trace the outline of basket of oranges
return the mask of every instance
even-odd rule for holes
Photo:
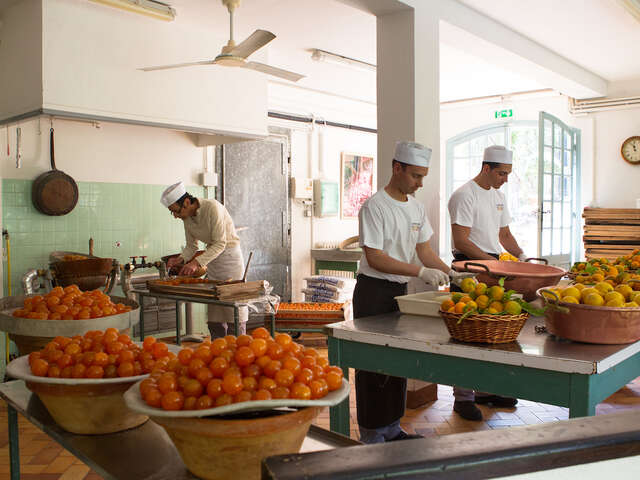
[[[455,339],[460,341],[495,344],[512,342],[516,339],[523,327],[530,313],[540,313],[523,300],[519,294],[512,290],[504,291],[504,281],[500,279],[499,284],[489,287],[482,282],[478,283],[474,278],[465,278],[460,285],[463,292],[453,293],[450,297],[442,302],[439,313],[444,320],[450,335]]]
[[[311,423],[323,407],[336,405],[348,397],[349,386],[339,367],[332,366],[312,348],[306,348],[294,342],[288,334],[280,333],[272,337],[264,327],[254,329],[251,335],[229,336],[205,342],[195,349],[185,348],[179,352],[176,360],[171,361],[163,371],[155,370],[148,378],[132,386],[124,395],[125,401],[131,410],[147,415],[166,430],[189,470],[197,476],[204,479],[233,478],[240,470],[244,479],[260,478],[260,461],[266,456],[298,452]]]

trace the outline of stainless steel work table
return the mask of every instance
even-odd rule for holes
[[[234,324],[236,335],[239,330],[239,307],[248,305],[252,303],[258,303],[262,302],[267,303],[271,306],[271,324],[275,326],[275,309],[267,296],[253,298],[234,301],[226,301],[203,297],[197,297],[186,295],[171,294],[139,289],[132,289],[131,292],[138,295],[139,303],[142,306],[144,297],[153,297],[174,300],[176,303],[176,344],[181,345],[180,332],[181,327],[180,320],[180,305],[188,302],[232,307],[234,312]],[[140,317],[139,324],[140,340],[144,340],[144,309],[140,307]]]
[[[561,406],[569,407],[571,417],[594,415],[596,405],[640,374],[640,342],[624,345],[607,345],[585,344],[558,339],[546,333],[536,333],[534,327],[545,323],[542,318],[530,317],[515,342],[494,345],[457,342],[451,338],[442,319],[431,317],[393,313],[368,317],[332,324],[325,327],[328,338],[330,364],[341,366],[347,377],[349,367],[370,371],[457,386]],[[331,409],[331,430],[349,435],[349,406],[348,399]]]
[[[105,479],[140,480],[146,479],[161,480],[177,480],[197,478],[188,471],[173,444],[164,430],[152,421],[148,421],[139,427],[116,433],[101,435],[77,435],[61,429],[53,420],[40,400],[28,390],[21,379],[0,384],[0,397],[7,402],[8,410],[9,443],[12,480],[20,480],[18,428],[17,413],[21,414],[50,437],[81,460]],[[310,452],[357,445],[360,443],[312,425],[301,447],[301,452]]]

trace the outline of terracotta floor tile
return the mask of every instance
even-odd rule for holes
[[[50,463],[44,471],[44,473],[57,473],[61,474],[65,472],[70,466],[74,464],[75,458],[73,457],[66,457],[58,456],[54,461]]]
[[[90,471],[89,467],[82,465],[73,465],[61,475],[59,476],[58,480],[83,480]]]

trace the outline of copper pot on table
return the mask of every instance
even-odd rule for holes
[[[512,289],[521,294],[527,302],[536,299],[536,290],[542,287],[555,286],[566,273],[564,269],[549,265],[546,259],[530,258],[525,262],[517,262],[493,260],[462,260],[453,262],[452,266],[455,271],[477,273],[477,281],[485,283],[489,286],[498,285],[499,279],[504,277],[504,287],[506,291]],[[544,263],[534,263],[530,261],[539,261]]]
[[[545,315],[546,330],[559,337],[580,342],[600,344],[623,344],[632,343],[640,340],[640,308],[624,308],[586,305],[563,302],[552,292],[541,287],[536,293],[548,306]],[[549,296],[542,295],[546,291]]]

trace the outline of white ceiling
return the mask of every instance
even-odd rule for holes
[[[243,0],[235,16],[235,40],[241,41],[257,28],[269,30],[278,36],[268,47],[268,63],[307,75],[298,85],[369,101],[375,101],[375,73],[310,61],[309,49],[318,48],[374,63],[376,55],[376,20],[374,16],[334,0]],[[464,4],[516,31],[610,82],[640,77],[640,64],[632,53],[640,42],[640,24],[614,0],[458,0]],[[441,29],[441,101],[531,90],[550,87],[510,70],[498,60],[491,62],[486,58],[500,58],[497,48],[495,56],[484,54],[481,58],[465,50],[464,42],[456,46],[455,30],[446,27]],[[228,38],[228,14],[220,0],[165,0],[178,11],[176,23],[212,31],[211,59],[221,49],[220,38]],[[200,60],[185,52],[184,61]]]

